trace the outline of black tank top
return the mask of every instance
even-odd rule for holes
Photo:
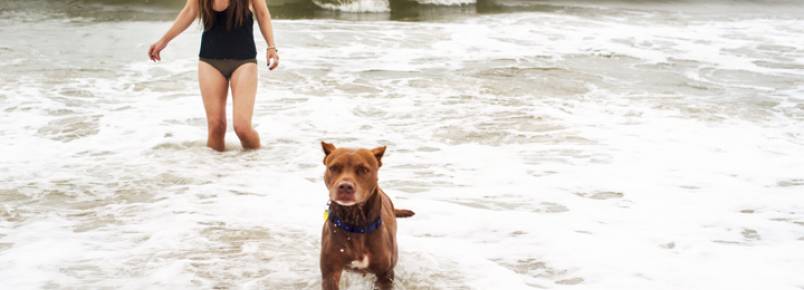
[[[256,58],[256,49],[253,37],[253,21],[252,12],[248,12],[243,26],[236,26],[227,31],[226,27],[228,20],[227,14],[229,8],[221,12],[215,11],[215,18],[213,26],[209,29],[203,32],[199,57],[204,58],[227,59],[249,59]]]

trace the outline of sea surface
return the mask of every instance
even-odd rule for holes
[[[168,29],[183,1],[0,0],[0,289],[320,289],[319,252],[323,208],[327,205],[320,140],[346,147],[387,146],[379,183],[399,207],[415,210],[416,217],[399,221],[396,289],[735,289],[804,290],[804,4],[798,1],[441,1],[271,2],[270,7],[282,65],[274,72],[265,68],[265,41],[256,33],[260,67],[254,122],[265,147],[243,152],[230,125],[225,153],[205,148],[206,123],[196,77],[201,28],[195,24],[168,45],[159,64],[148,61],[146,49]],[[372,277],[347,273],[342,282],[343,289],[371,289]]]

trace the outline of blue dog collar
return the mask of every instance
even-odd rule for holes
[[[373,222],[366,226],[355,226],[344,223],[341,219],[335,216],[330,214],[329,218],[333,223],[337,227],[347,232],[365,234],[369,234],[375,231],[379,228],[382,223],[380,216]]]

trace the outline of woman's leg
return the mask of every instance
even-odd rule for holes
[[[237,68],[231,76],[231,84],[233,100],[233,115],[234,129],[244,149],[256,149],[260,147],[260,139],[258,134],[252,127],[252,118],[257,86],[257,65],[254,63],[246,63]]]
[[[219,71],[209,64],[203,61],[199,61],[198,72],[199,85],[201,92],[206,113],[206,117],[208,126],[208,137],[207,146],[218,151],[223,151],[225,148],[224,138],[226,130],[226,117],[225,112],[227,95],[228,81]]]

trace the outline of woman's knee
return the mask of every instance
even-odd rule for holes
[[[239,121],[235,120],[234,125],[234,129],[235,133],[239,136],[248,136],[254,132],[250,122],[244,121]]]
[[[213,135],[224,135],[226,131],[226,125],[227,127],[226,120],[224,119],[210,119],[212,120],[208,120],[208,129],[210,134]]]

